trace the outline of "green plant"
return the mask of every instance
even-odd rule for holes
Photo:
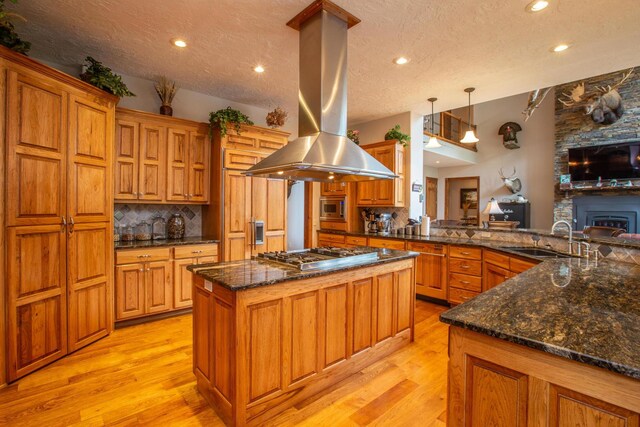
[[[135,94],[130,91],[119,75],[113,73],[111,69],[105,66],[100,62],[89,56],[85,57],[86,69],[84,73],[80,74],[80,78],[84,81],[103,90],[119,97],[130,96],[135,96]]]
[[[385,140],[397,140],[399,144],[400,144],[406,147],[410,140],[410,136],[401,132],[400,125],[396,125],[388,131],[385,135]]]
[[[19,37],[12,22],[9,20],[12,18],[17,18],[26,21],[23,17],[17,14],[5,11],[5,0],[0,0],[0,44],[9,48],[15,51],[26,55],[31,47],[31,43],[23,40]],[[16,4],[18,0],[9,0],[13,3]]]
[[[209,116],[209,120],[211,128],[217,127],[220,129],[221,137],[226,136],[228,129],[227,124],[232,123],[237,133],[240,134],[241,128],[241,124],[253,125],[254,124],[249,118],[249,117],[238,110],[232,109],[230,106],[224,109],[221,109],[215,112],[211,112]]]
[[[360,142],[359,137],[359,130],[354,130],[348,129],[347,132],[347,138],[349,139],[357,145],[359,145]]]

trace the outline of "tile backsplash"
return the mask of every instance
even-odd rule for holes
[[[202,235],[202,207],[198,205],[164,205],[142,204],[115,204],[114,213],[114,220],[116,225],[125,225],[137,223],[143,220],[151,221],[152,218],[159,215],[168,220],[173,213],[181,213],[185,220],[185,236],[189,237]]]

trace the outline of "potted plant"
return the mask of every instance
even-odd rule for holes
[[[155,89],[160,99],[162,104],[160,108],[160,114],[164,115],[173,116],[173,111],[171,105],[172,102],[178,89],[175,84],[175,82],[170,80],[163,76],[154,85]]]
[[[10,20],[12,18],[17,18],[26,21],[23,17],[17,14],[5,11],[5,0],[0,0],[0,44],[19,53],[27,54],[31,47],[31,43],[21,39],[17,33],[13,24]],[[9,0],[16,5],[17,0]]]
[[[348,131],[347,129],[347,138],[349,139],[357,145],[359,145],[360,142],[359,137],[359,130],[353,130],[349,129]]]
[[[236,132],[240,135],[241,128],[241,124],[253,125],[254,124],[249,118],[249,117],[238,110],[232,109],[230,106],[224,109],[221,109],[215,112],[211,112],[209,116],[209,120],[211,128],[217,127],[220,129],[221,137],[227,136],[227,123],[232,123]]]
[[[288,116],[288,113],[280,107],[276,107],[273,111],[269,112],[266,117],[266,122],[268,126],[272,128],[276,128],[280,127],[284,125]]]
[[[111,69],[105,66],[100,62],[89,56],[85,58],[85,71],[79,76],[82,80],[96,87],[119,97],[130,96],[136,96],[128,88],[119,75],[113,73]]]
[[[385,140],[397,140],[399,144],[403,145],[405,148],[410,141],[410,136],[401,132],[400,125],[396,125],[388,131],[385,135]]]

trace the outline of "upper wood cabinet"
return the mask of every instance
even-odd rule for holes
[[[322,182],[321,185],[321,196],[329,197],[334,196],[347,196],[347,189],[348,183],[342,182]]]
[[[2,47],[0,51],[0,84],[5,108],[0,110],[6,127],[6,137],[0,145],[4,154],[0,168],[6,178],[6,208],[1,216],[4,228],[0,234],[0,259],[8,259],[6,274],[0,265],[1,282],[6,284],[6,304],[1,296],[0,337],[3,342],[6,322],[7,353],[1,351],[0,364],[7,364],[8,381],[12,381],[108,334],[112,328],[111,299],[113,275],[112,263],[113,251],[113,163],[114,117],[117,98],[65,74]],[[0,385],[5,377],[0,373]]]
[[[378,206],[401,207],[405,206],[406,187],[405,174],[405,148],[395,140],[391,140],[363,146],[362,148],[398,176],[392,180],[377,180],[358,182],[356,204],[359,206]]]
[[[206,204],[209,200],[209,183],[211,147],[206,124],[143,112],[117,108],[116,117],[115,147],[116,145],[115,198],[116,202],[163,203],[183,203]]]

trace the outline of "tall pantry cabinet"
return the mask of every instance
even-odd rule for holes
[[[230,125],[226,136],[222,137],[218,129],[213,129],[213,150],[211,188],[211,203],[203,209],[203,232],[219,239],[221,243],[220,261],[228,261],[247,259],[261,252],[286,250],[287,242],[286,234],[287,200],[287,180],[244,176],[242,172],[287,144],[289,134],[281,131],[252,126],[243,125],[239,134]]]
[[[2,176],[6,192],[2,201],[3,245],[3,272],[2,306],[6,311],[0,321],[6,340],[6,378],[0,378],[0,382],[12,381],[94,341],[108,334],[112,328],[113,232],[112,214],[113,204],[112,175],[114,114],[117,98],[78,80],[4,48],[0,48],[2,103],[3,148]]]

